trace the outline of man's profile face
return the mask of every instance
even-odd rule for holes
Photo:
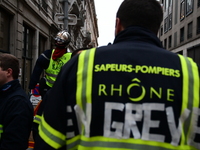
[[[6,82],[7,84],[7,79],[8,71],[7,70],[3,70],[0,66],[0,87],[4,85]]]

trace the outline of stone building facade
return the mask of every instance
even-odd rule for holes
[[[20,61],[20,80],[23,88],[27,91],[31,73],[35,64],[36,60],[41,53],[45,50],[54,48],[54,37],[58,31],[64,29],[64,24],[57,22],[56,18],[56,14],[60,14],[64,13],[64,9],[63,5],[65,0],[0,0],[0,53],[10,53],[16,56]],[[97,21],[94,0],[68,0],[68,14],[76,15],[77,19],[77,23],[72,25],[69,24],[68,29],[69,33],[71,34],[72,42],[71,42],[68,50],[72,52],[73,50],[84,47],[94,47],[98,46],[97,38],[99,37],[98,30]]]
[[[200,0],[160,0],[161,5],[163,6],[164,16],[163,22],[160,29],[159,36],[162,43],[165,48],[175,53],[178,53],[193,58],[196,62],[200,64]]]

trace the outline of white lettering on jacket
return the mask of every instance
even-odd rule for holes
[[[103,131],[103,136],[113,138],[118,138],[126,139],[130,138],[132,133],[134,139],[139,139],[163,142],[165,141],[166,135],[150,132],[150,129],[162,128],[161,124],[161,120],[157,117],[158,120],[152,119],[153,113],[151,112],[161,113],[165,113],[171,137],[170,144],[175,146],[179,145],[181,138],[181,134],[183,129],[183,125],[191,112],[191,118],[190,130],[186,131],[185,135],[187,135],[186,140],[187,144],[195,147],[200,149],[200,143],[196,142],[195,139],[196,135],[200,133],[200,127],[198,123],[198,119],[200,118],[200,108],[193,108],[192,112],[189,111],[191,110],[185,109],[178,120],[177,126],[175,120],[175,116],[174,111],[172,107],[165,107],[165,104],[157,103],[147,103],[139,104],[127,103],[125,104],[121,103],[109,102],[105,102],[104,122]],[[79,129],[79,133],[81,134],[83,128],[80,126],[84,125],[85,133],[85,137],[90,137],[90,125],[92,120],[91,116],[91,112],[92,108],[90,103],[89,105],[86,105],[86,112],[84,112],[77,104],[74,108],[76,115],[77,120]],[[114,114],[113,111],[117,111],[118,113],[122,113],[124,116],[124,120],[120,122],[113,119]],[[67,126],[72,126],[73,124],[70,119]],[[75,136],[74,134],[68,133],[69,138]],[[69,109],[66,111],[71,112]],[[139,126],[140,123],[140,128]]]
[[[162,128],[160,125],[161,120],[152,120],[152,111],[157,111],[157,113],[163,112],[166,113],[167,122],[169,127],[169,129],[171,136],[171,144],[175,146],[179,144],[181,138],[182,126],[184,122],[187,118],[189,115],[190,111],[186,109],[182,114],[179,119],[178,126],[176,126],[173,109],[174,108],[170,107],[165,108],[165,104],[155,103],[134,104],[130,103],[125,104],[119,103],[106,102],[105,104],[104,123],[104,136],[106,137],[117,138],[130,138],[131,132],[132,134],[134,139],[139,139],[155,141],[164,142],[166,137],[165,136],[165,135],[160,134],[156,134],[150,133],[150,129],[153,128],[155,129],[160,127]],[[112,115],[113,110],[115,110],[120,111],[122,114],[125,108],[124,119],[125,117],[124,122],[118,122],[114,120],[112,120]],[[143,121],[142,128],[140,132],[138,128],[137,122],[140,122]]]

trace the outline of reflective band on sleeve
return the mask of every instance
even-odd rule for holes
[[[189,117],[188,117],[183,125],[183,128],[181,140],[181,145],[183,145],[187,143],[186,139],[189,135],[188,136],[188,131],[190,131],[191,125],[192,112],[193,108],[198,108],[199,106],[199,74],[197,65],[193,61],[191,58],[188,58],[181,55],[179,55],[179,56],[181,63],[183,74],[183,87],[182,92],[183,102],[181,114],[182,113],[187,109],[191,111],[190,112]]]
[[[41,120],[41,116],[37,115],[35,116],[34,117],[33,123],[34,122],[38,124],[40,124]]]
[[[41,118],[41,122],[39,126],[39,134],[41,137],[47,144],[56,149],[60,148],[65,145],[66,141],[66,136],[60,132],[51,127],[45,120],[43,115]]]
[[[43,52],[41,55],[48,60],[51,60],[48,58],[47,57]]]

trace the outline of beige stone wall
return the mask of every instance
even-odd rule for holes
[[[167,39],[167,46],[166,48],[171,51],[176,53],[181,52],[183,53],[183,55],[187,56],[187,49],[190,47],[194,46],[199,43],[200,34],[197,34],[197,17],[199,17],[200,15],[200,7],[197,6],[197,2],[198,1],[194,0],[193,6],[193,10],[189,15],[185,14],[185,16],[183,20],[180,20],[180,15],[181,7],[180,9],[181,3],[181,1],[172,1],[172,7],[166,10],[164,8],[164,19],[167,17],[169,16],[169,13],[172,13],[172,28],[165,33],[164,32],[164,20],[163,21],[161,26],[163,26],[163,35],[161,36],[159,35],[160,40],[164,43],[164,40]],[[192,38],[187,39],[188,31],[188,25],[191,21],[193,23],[192,34]],[[182,42],[180,42],[180,29],[183,28],[184,26],[184,41]],[[168,45],[169,40],[169,36],[172,36],[172,47],[169,48]],[[177,37],[174,36],[175,32],[177,35]],[[164,5],[163,3],[163,7],[165,7]]]
[[[26,84],[30,78],[28,74],[23,74],[24,70],[27,72],[27,68],[32,70],[39,55],[41,50],[39,52],[39,41],[40,36],[46,39],[44,45],[44,50],[49,49],[53,47],[53,38],[59,30],[63,29],[63,25],[57,24],[54,18],[55,13],[63,13],[63,3],[58,0],[45,0],[46,4],[44,8],[41,2],[44,0],[0,0],[0,10],[5,10],[11,18],[10,20],[9,39],[9,47],[10,53],[15,55],[20,61],[21,68],[21,72],[20,81],[24,77],[22,82]],[[70,51],[72,51],[78,48],[89,46],[98,46],[97,40],[98,36],[98,29],[96,17],[94,4],[94,0],[68,0],[70,8],[68,13],[72,13],[75,11],[78,19],[80,20],[82,13],[87,12],[85,18],[81,24],[77,25],[69,26],[69,31],[72,36],[73,42],[71,42],[69,47]],[[30,59],[31,64],[24,64],[23,62],[24,58],[22,48],[23,50],[23,30],[24,26],[25,26],[31,29],[33,34],[31,37],[32,39],[32,45],[31,49],[32,55]],[[86,36],[85,31],[89,31],[91,34],[91,42],[87,43],[86,40]]]

